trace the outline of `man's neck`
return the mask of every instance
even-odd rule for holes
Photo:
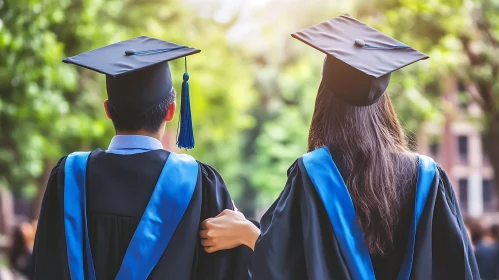
[[[159,131],[155,133],[150,133],[146,131],[141,130],[141,131],[126,132],[122,131],[116,131],[116,135],[138,135],[151,137],[161,141],[163,134]]]

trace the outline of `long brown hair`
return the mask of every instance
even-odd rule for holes
[[[348,172],[348,176],[345,180],[355,207],[358,220],[363,230],[367,246],[371,253],[384,254],[393,244],[395,225],[402,209],[400,193],[397,188],[401,180],[412,180],[416,174],[415,156],[408,148],[406,140],[389,97],[386,93],[374,104],[361,107],[350,105],[340,99],[335,95],[321,82],[317,97],[308,139],[309,152],[324,146],[328,146],[331,152],[341,155],[345,167]]]

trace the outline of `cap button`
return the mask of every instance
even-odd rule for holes
[[[363,40],[360,39],[356,39],[355,41],[355,45],[359,47],[363,47],[367,45],[366,44]]]
[[[132,50],[127,50],[125,51],[125,55],[130,56],[135,54],[135,50],[131,49]]]

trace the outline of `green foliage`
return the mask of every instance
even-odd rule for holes
[[[358,10],[360,16],[381,30],[421,50],[429,55],[431,59],[418,65],[420,67],[411,67],[411,72],[400,71],[404,76],[404,80],[396,90],[400,92],[412,90],[413,86],[406,84],[405,79],[412,79],[417,81],[419,89],[431,103],[436,103],[435,97],[440,97],[445,90],[442,86],[445,78],[453,76],[462,80],[464,84],[476,86],[478,90],[473,99],[481,104],[487,116],[488,106],[495,106],[498,112],[499,96],[499,21],[497,15],[499,8],[499,2],[491,0],[445,0],[423,1],[389,0],[370,1],[368,5],[359,1]],[[436,104],[438,108],[444,106]]]
[[[422,50],[430,55],[431,59],[420,68],[413,68],[416,71],[399,79],[402,86],[397,90],[401,93],[411,90],[404,81],[408,79],[417,79],[419,91],[426,93],[413,105],[429,107],[434,107],[446,115],[447,120],[451,120],[459,113],[457,109],[460,101],[472,100],[482,108],[482,115],[481,120],[469,119],[476,122],[477,126],[483,129],[483,143],[489,159],[495,174],[499,174],[499,16],[499,0],[443,0],[421,1],[399,0],[375,0],[366,5],[359,0],[359,13],[370,22],[375,24],[381,29],[409,44]],[[453,100],[447,98],[446,91],[453,90],[448,88],[447,81],[448,77],[455,78],[465,87],[458,89],[466,91],[467,99],[461,93]],[[398,103],[398,109],[402,109],[403,114],[410,113],[406,116],[417,115],[412,108],[407,110]],[[437,102],[436,97],[443,97],[444,102]],[[498,183],[495,191],[499,191]]]
[[[180,5],[172,1],[63,0],[0,1],[0,117],[0,181],[15,191],[32,197],[45,183],[43,173],[47,173],[59,158],[75,150],[92,150],[97,147],[105,148],[113,134],[112,124],[105,116],[102,105],[105,95],[104,77],[89,71],[61,63],[62,58],[110,43],[140,35],[147,35],[200,48],[204,52],[188,59],[191,77],[192,107],[195,120],[195,131],[198,144],[192,154],[222,170],[230,186],[237,190],[236,178],[241,171],[238,149],[241,142],[239,130],[252,124],[251,119],[241,113],[250,103],[252,94],[250,70],[245,68],[244,59],[238,55],[238,50],[226,43],[226,26],[217,23],[208,18],[197,17]],[[172,66],[176,87],[180,88],[183,61],[175,61]],[[168,128],[170,137],[174,140],[176,129],[176,120]]]
[[[84,141],[89,145],[103,136],[105,132],[104,125],[95,118],[96,113],[90,97],[82,98],[77,94],[76,87],[78,77],[75,70],[61,63],[66,47],[59,37],[65,36],[58,31],[66,24],[65,10],[70,8],[69,1],[60,1],[43,2],[37,1],[14,1],[4,2],[0,10],[0,53],[0,89],[1,95],[0,104],[0,180],[16,191],[22,191],[26,194],[36,194],[37,185],[35,179],[41,176],[47,164],[52,163],[68,149],[81,148]]]
[[[307,144],[308,130],[314,105],[315,96],[320,75],[320,59],[316,60],[315,67],[310,67],[311,56],[304,56],[299,58],[293,63],[279,71],[273,73],[269,70],[262,71],[257,77],[262,90],[268,87],[273,89],[274,96],[269,96],[265,107],[267,119],[263,122],[255,143],[256,151],[252,171],[251,183],[261,194],[259,204],[267,205],[274,199],[283,188],[288,168],[298,157],[307,151]],[[268,85],[273,81],[273,86]]]
[[[302,154],[307,151],[307,137],[324,55],[289,37],[290,33],[347,12],[386,33],[428,54],[432,58],[395,72],[388,90],[404,126],[410,135],[415,135],[424,120],[441,118],[448,109],[440,100],[444,81],[450,76],[458,76],[466,83],[474,84],[490,112],[499,112],[499,56],[497,42],[499,35],[499,2],[490,0],[442,0],[420,1],[405,0],[335,1],[309,0],[306,5],[297,0],[287,0],[285,9],[277,9],[272,1],[211,1],[193,0],[188,3],[164,0],[28,0],[0,1],[0,136],[0,181],[16,191],[32,197],[43,184],[44,176],[59,158],[75,150],[91,150],[97,147],[106,148],[114,129],[102,110],[102,102],[105,98],[104,76],[60,62],[63,58],[110,43],[141,35],[161,38],[202,49],[201,53],[188,58],[196,148],[188,153],[218,169],[225,179],[240,208],[251,211],[256,205],[265,206],[275,198],[285,184],[287,168]],[[180,89],[183,61],[175,61],[171,64],[176,89]],[[168,149],[174,149],[177,119],[167,126]],[[490,115],[485,122],[494,123]]]
[[[306,8],[298,1],[288,1],[286,12],[277,13],[275,9],[270,9],[271,17],[263,11],[255,21],[264,21],[272,30],[269,36],[265,33],[257,35],[264,38],[263,51],[250,50],[262,63],[257,66],[259,70],[255,76],[257,88],[262,98],[260,103],[263,108],[254,112],[263,116],[261,128],[255,127],[256,146],[253,150],[258,151],[251,163],[251,185],[261,191],[261,200],[265,204],[274,199],[284,184],[285,172],[288,166],[299,156],[306,151],[306,140],[322,63],[322,54],[315,55],[316,51],[289,38],[289,33],[347,12],[382,31],[428,54],[432,58],[407,67],[394,73],[388,91],[401,121],[411,141],[418,132],[423,122],[429,120],[444,121],[444,114],[451,114],[455,108],[442,102],[442,94],[445,90],[446,78],[457,76],[466,81],[478,82],[485,79],[489,83],[499,78],[491,66],[497,59],[497,48],[485,47],[491,44],[483,41],[484,34],[476,29],[482,20],[490,32],[496,39],[499,32],[497,15],[498,1],[433,0],[429,1],[394,0],[377,0],[375,1],[354,1],[349,3],[337,1],[326,7],[323,1],[310,1]],[[469,56],[463,46],[463,38],[468,38],[482,50],[483,64],[470,67]]]

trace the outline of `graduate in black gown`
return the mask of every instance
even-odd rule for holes
[[[67,58],[64,62],[78,65],[106,74],[108,99],[105,103],[106,112],[113,122],[117,133],[106,150],[98,149],[90,153],[74,153],[61,159],[52,170],[43,200],[33,253],[33,279],[47,280],[120,279],[187,279],[248,279],[252,253],[248,247],[242,246],[212,254],[205,252],[198,236],[199,225],[202,220],[215,216],[225,209],[233,209],[232,200],[221,176],[215,169],[192,158],[164,150],[160,141],[164,133],[165,123],[172,120],[176,106],[168,60],[196,54],[199,50],[143,36]],[[182,88],[181,112],[178,144],[182,148],[192,148],[194,143],[189,103],[188,81],[189,77],[185,72]]]
[[[399,42],[347,15],[343,15],[291,35],[297,39],[326,54],[323,70],[309,135],[309,152],[296,160],[288,170],[288,179],[283,191],[261,220],[261,234],[256,244],[253,267],[253,279],[283,279],[287,280],[322,279],[384,279],[480,279],[473,250],[465,228],[456,198],[448,176],[432,159],[410,152],[386,90],[391,72],[427,57],[423,54]]]

